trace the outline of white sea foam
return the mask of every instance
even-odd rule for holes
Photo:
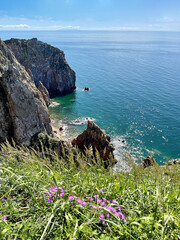
[[[127,143],[124,138],[123,136],[120,136],[113,139],[112,138],[112,143],[115,149],[114,151],[114,155],[118,162],[117,163],[114,167],[114,170],[117,171],[126,171],[124,172],[130,171],[131,167],[130,165],[130,161],[128,161],[127,154]]]
[[[51,102],[49,106],[50,107],[55,107],[60,105],[60,103],[55,102]]]
[[[85,117],[87,118],[78,118],[69,122],[70,125],[83,125],[87,124],[88,121],[95,122],[96,119],[89,117]]]
[[[127,139],[126,141],[127,136],[117,136],[119,137],[112,138],[112,143],[115,149],[114,151],[114,155],[118,162],[117,163],[114,167],[114,170],[117,171],[126,171],[124,172],[130,171],[132,167],[132,163],[138,163],[139,158],[138,160],[137,156],[140,156],[140,160],[142,160],[143,156],[142,155],[142,150],[140,146],[138,147],[133,146],[128,144]],[[137,141],[140,142],[142,141]]]

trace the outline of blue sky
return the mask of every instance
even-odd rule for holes
[[[180,0],[0,0],[0,30],[47,30],[69,29],[92,30],[163,30],[180,31]]]

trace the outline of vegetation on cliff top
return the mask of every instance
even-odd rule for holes
[[[139,166],[133,166],[132,171],[128,173],[120,172],[115,173],[110,169],[105,169],[98,164],[92,166],[86,163],[84,158],[78,155],[77,159],[79,163],[78,169],[71,154],[68,159],[63,158],[59,159],[57,155],[53,153],[49,153],[50,159],[43,154],[39,154],[34,150],[29,150],[26,148],[14,148],[7,144],[2,146],[2,150],[0,156],[0,239],[113,239],[178,239],[179,220],[179,184],[180,170],[179,166],[150,167],[144,170]]]

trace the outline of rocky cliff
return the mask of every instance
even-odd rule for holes
[[[69,66],[66,61],[65,57],[64,52],[50,45],[37,40],[38,39],[34,38],[29,40],[19,39],[12,39],[5,41],[5,42],[15,55],[17,59],[26,69],[29,73],[31,71],[33,77],[36,85],[38,87],[40,80],[50,93],[50,97],[60,96],[65,94],[70,93],[75,89],[75,73]]]
[[[43,98],[47,106],[51,105],[50,104],[50,98],[49,93],[45,87],[40,80],[39,84],[38,89],[42,95]]]
[[[0,143],[5,141],[7,138],[10,142],[12,137],[16,143],[21,144],[28,146],[30,143],[32,136],[40,132],[44,132],[48,134],[52,134],[52,129],[50,123],[49,113],[42,95],[36,87],[30,76],[26,71],[24,67],[19,63],[10,49],[0,40]]]

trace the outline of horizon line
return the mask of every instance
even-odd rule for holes
[[[70,31],[68,32],[77,31],[75,32],[80,31],[106,31],[123,32],[180,32],[180,30],[162,29],[0,29],[0,32],[7,31],[19,31],[24,32],[22,31],[26,32],[29,31],[27,32],[34,31],[50,31],[54,32],[61,31]]]

